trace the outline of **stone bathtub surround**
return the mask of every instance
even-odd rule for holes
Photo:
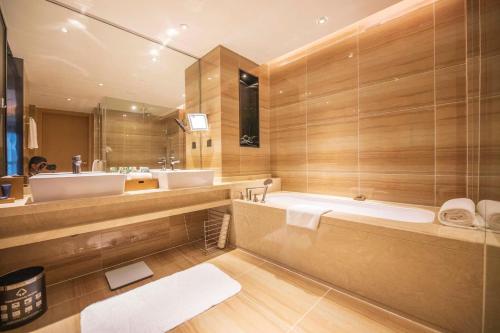
[[[233,200],[234,222],[233,241],[237,246],[361,296],[395,311],[453,332],[481,332],[482,299],[483,291],[483,249],[484,231],[446,227],[436,223],[406,223],[332,212],[322,216],[318,230],[314,232],[286,225],[286,204],[264,204]],[[431,210],[436,212],[436,207],[412,206]],[[495,303],[494,299],[489,299],[489,303]]]
[[[172,190],[151,190],[128,192],[122,195],[55,201],[0,208],[0,275],[29,265],[41,265],[46,268],[47,283],[51,284],[104,269],[130,260],[201,239],[203,220],[207,218],[207,208],[231,205],[231,198],[239,198],[239,192],[250,186],[257,186],[263,184],[263,179],[257,180],[239,180],[222,182],[209,187]],[[271,191],[281,190],[279,179],[275,179]]]

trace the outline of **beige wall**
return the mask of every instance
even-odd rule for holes
[[[201,112],[206,113],[209,121],[210,131],[202,133],[202,160],[200,164],[199,133],[186,134],[187,167],[199,167],[216,169],[218,176],[224,177],[261,175],[270,173],[269,111],[268,76],[267,66],[260,66],[222,46],[218,46],[201,58],[199,65],[195,64],[186,70],[186,113],[196,109],[196,79],[202,80],[199,84],[201,91]],[[239,68],[259,77],[260,135],[260,148],[239,147]],[[212,147],[207,147],[207,139],[212,139]],[[197,144],[197,149],[192,149],[193,141]],[[201,73],[200,78],[196,76],[197,70]]]
[[[183,164],[175,166],[182,169],[185,159],[184,140],[184,136],[171,118],[177,116],[177,111],[173,116],[163,117],[139,113],[126,112],[111,110],[106,110],[106,117],[104,133],[106,146],[110,147],[113,150],[107,154],[107,167],[133,166],[137,167],[144,166],[152,168],[159,168],[158,161],[160,157],[169,157],[170,153],[174,153],[175,157],[181,160]],[[126,117],[122,116],[126,113]]]
[[[441,0],[400,15],[378,14],[310,46],[270,63],[271,125],[271,163],[273,176],[282,177],[284,190],[334,194],[351,196],[361,193],[373,199],[432,205],[439,205],[449,198],[471,196],[473,191],[467,188],[468,119],[466,61],[466,29],[465,0]]]

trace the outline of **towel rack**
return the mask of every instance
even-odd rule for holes
[[[221,211],[216,209],[208,209],[208,219],[204,220],[203,227],[203,234],[204,240],[202,250],[204,254],[217,249],[220,237],[221,232],[224,232],[223,227],[224,216],[227,214],[225,211]],[[229,232],[229,227],[228,225],[224,241],[225,246]]]

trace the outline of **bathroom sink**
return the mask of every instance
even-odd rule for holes
[[[41,174],[34,176],[29,179],[33,201],[39,202],[77,198],[121,194],[125,191],[124,190],[126,175],[122,174],[116,174],[100,172],[98,173],[88,173],[74,174],[70,173],[46,174]]]
[[[154,178],[158,179],[160,189],[161,188],[167,189],[186,188],[208,186],[213,185],[214,181],[214,170],[151,170],[151,173]]]

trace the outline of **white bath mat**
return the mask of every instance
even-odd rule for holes
[[[242,289],[240,284],[212,264],[204,263],[147,284],[125,293],[91,305],[84,309],[81,314],[81,333],[110,333],[114,332],[125,333],[148,333],[165,332],[190,319],[217,304],[238,293]]]

